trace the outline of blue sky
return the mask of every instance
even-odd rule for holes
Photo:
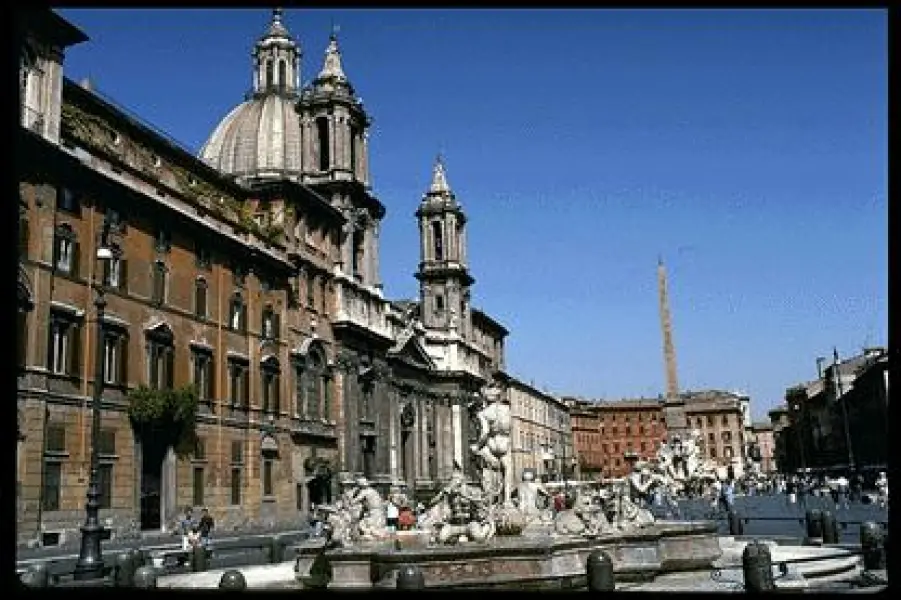
[[[351,10],[287,9],[284,22],[303,48],[304,82],[318,74],[332,23],[338,24],[345,71],[374,118],[369,156],[375,192],[388,209],[381,236],[381,272],[390,298],[413,297],[419,292],[413,274],[419,260],[415,209],[428,184],[435,154],[444,154],[450,183],[470,218],[469,247],[475,304],[508,326],[507,359],[510,373],[556,393],[609,398],[657,395],[665,389],[656,282],[657,256],[666,261],[681,388],[740,389],[750,394],[756,418],[781,401],[786,387],[816,376],[815,357],[852,353],[887,340],[887,18],[880,10]],[[67,52],[66,75],[76,80],[89,76],[98,89],[195,151],[250,86],[252,44],[269,24],[270,12],[264,9],[188,10],[60,9],[93,39]]]

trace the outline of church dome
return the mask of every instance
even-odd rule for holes
[[[238,177],[261,177],[298,178],[302,167],[301,124],[295,108],[298,97],[301,52],[282,22],[282,10],[275,9],[268,31],[257,41],[252,54],[254,61],[253,88],[247,100],[230,111],[217,126],[199,153],[201,160],[224,173]]]
[[[201,150],[200,158],[209,165],[225,173],[239,177],[295,177],[301,172],[301,141],[300,120],[295,111],[296,97],[278,94],[265,94],[254,97],[231,110],[219,124]]]

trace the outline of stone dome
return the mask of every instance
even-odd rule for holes
[[[230,111],[217,126],[199,153],[201,160],[222,172],[239,178],[254,177],[297,178],[301,170],[302,153],[300,121],[294,107],[298,99],[301,54],[299,45],[292,40],[283,22],[281,9],[274,9],[267,32],[256,42],[252,52],[253,63],[252,88],[245,101]]]
[[[200,152],[200,158],[209,165],[225,173],[238,177],[280,177],[295,178],[299,176],[302,165],[302,154],[300,120],[295,110],[296,95],[266,94],[252,98],[240,104],[228,113],[217,126]]]

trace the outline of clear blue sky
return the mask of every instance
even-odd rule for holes
[[[427,185],[436,152],[444,153],[451,185],[470,217],[469,242],[475,304],[508,326],[508,370],[556,393],[610,398],[658,394],[665,388],[656,281],[657,256],[667,262],[680,384],[683,389],[742,389],[751,395],[756,418],[781,401],[786,387],[816,377],[815,357],[855,353],[865,344],[887,343],[887,18],[879,10],[634,10],[353,10],[287,9],[284,21],[304,50],[304,82],[318,74],[332,22],[338,25],[345,70],[374,118],[370,150],[374,189],[388,210],[381,238],[381,266],[387,294],[394,299],[417,295],[418,231],[413,214]],[[251,84],[250,48],[269,23],[269,10],[129,10],[65,9],[60,11],[93,39],[68,51],[65,73],[75,80],[90,76],[101,91],[196,151]]]

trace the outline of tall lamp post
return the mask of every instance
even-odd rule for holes
[[[106,304],[103,279],[105,270],[101,268],[101,278],[100,283],[95,284],[96,334],[94,379],[92,406],[91,456],[90,475],[85,508],[86,519],[81,529],[82,534],[80,551],[74,572],[74,579],[79,580],[101,579],[105,573],[101,545],[103,529],[99,521],[99,484],[98,480],[99,460],[100,416],[104,379],[104,362],[105,332],[103,323]],[[105,225],[97,248],[96,257],[105,263],[113,258],[111,249],[107,246],[107,233]]]

